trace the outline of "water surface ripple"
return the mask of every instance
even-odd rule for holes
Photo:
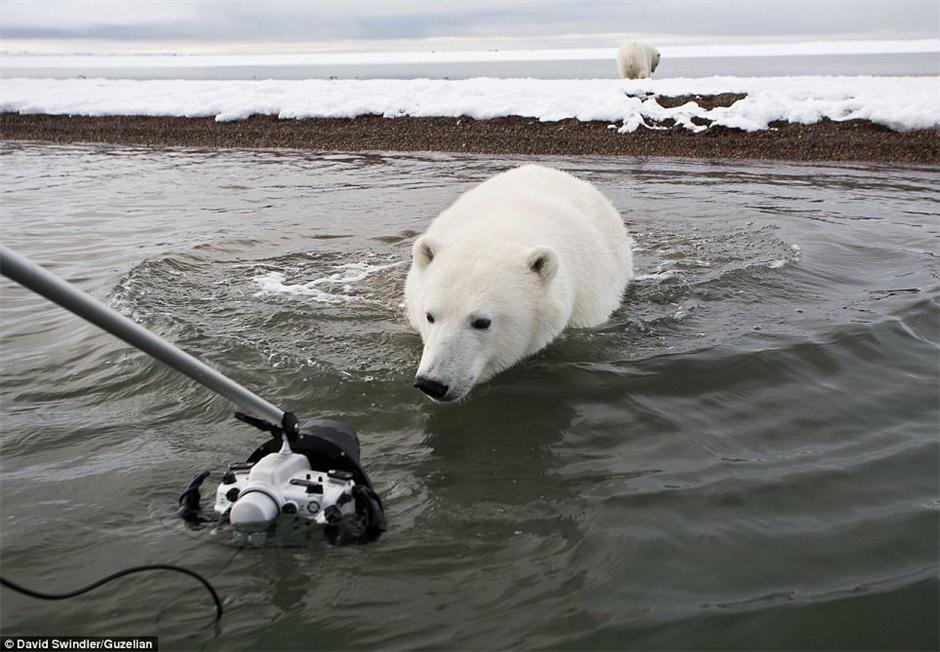
[[[2,558],[4,575],[42,590],[69,589],[130,564],[176,562],[208,574],[225,597],[227,617],[214,629],[206,596],[177,577],[141,576],[56,606],[3,592],[3,634],[158,634],[164,649],[936,649],[938,638],[938,353],[940,349],[940,173],[936,168],[593,158],[539,159],[593,181],[615,202],[634,235],[639,278],[612,319],[600,328],[567,333],[545,351],[478,389],[460,405],[433,406],[410,386],[421,346],[400,315],[410,244],[438,211],[475,183],[524,159],[463,156],[135,149],[7,144],[0,147],[3,241],[275,402],[306,416],[342,417],[360,432],[365,463],[386,503],[390,530],[371,547],[331,548],[317,537],[285,537],[260,548],[242,548],[223,531],[188,529],[167,515],[176,493],[195,472],[243,458],[263,437],[230,419],[230,405],[123,344],[4,280],[2,284]]]

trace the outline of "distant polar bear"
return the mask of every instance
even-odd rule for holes
[[[648,44],[640,42],[626,42],[621,45],[618,52],[617,66],[622,79],[646,79],[657,69],[661,57],[658,50]]]
[[[425,345],[414,385],[433,399],[446,402],[462,398],[476,385],[548,345],[566,327],[588,327],[602,324],[619,305],[627,283],[634,275],[628,234],[618,211],[593,185],[562,171],[528,164],[497,175],[462,195],[433,221],[427,231],[413,245],[412,262],[405,288],[407,319],[420,333]]]

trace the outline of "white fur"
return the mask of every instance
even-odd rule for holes
[[[528,165],[499,174],[462,195],[453,205],[441,213],[413,246],[413,258],[405,289],[408,320],[420,333],[425,345],[417,376],[432,379],[450,387],[442,401],[461,398],[474,386],[548,345],[565,327],[589,327],[603,323],[620,304],[624,289],[634,273],[627,231],[618,212],[594,186],[557,169]],[[474,319],[491,319],[490,327],[484,331],[472,327]]]
[[[619,47],[617,64],[621,79],[646,79],[655,71],[660,61],[660,54],[658,50],[646,43],[638,42],[625,42]]]

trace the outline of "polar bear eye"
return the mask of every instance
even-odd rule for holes
[[[491,324],[491,320],[486,318],[479,318],[472,321],[471,326],[475,329],[480,330],[484,330],[488,329]]]
[[[434,317],[429,313],[430,312],[426,313],[426,318],[429,323],[434,323]]]

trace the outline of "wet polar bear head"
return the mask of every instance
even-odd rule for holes
[[[406,306],[410,323],[420,332],[424,346],[414,385],[435,400],[447,402],[461,399],[478,383],[483,382],[546,345],[564,328],[567,317],[566,308],[553,299],[553,287],[558,281],[559,257],[555,250],[547,246],[524,247],[514,243],[471,241],[450,244],[425,235],[414,243],[412,265],[406,285]]]

